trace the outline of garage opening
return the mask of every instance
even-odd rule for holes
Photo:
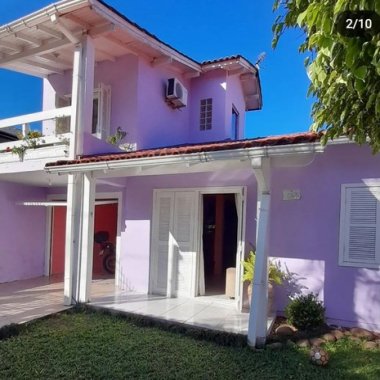
[[[236,205],[235,194],[203,194],[203,229],[202,233],[203,245],[204,279],[205,290],[203,295],[210,296],[220,296],[230,298],[235,295],[235,280],[234,269],[227,271],[230,268],[236,268],[237,237],[238,231],[238,217]]]
[[[114,278],[115,274],[117,223],[117,200],[98,200],[95,206],[94,229],[93,270],[93,279],[108,278]],[[58,277],[64,275],[65,244],[66,222],[66,206],[54,206],[52,209],[51,238],[50,245],[51,249],[50,260],[50,274]]]

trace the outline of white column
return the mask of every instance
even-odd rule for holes
[[[79,155],[84,153],[83,136],[86,131],[91,133],[92,123],[92,111],[94,80],[94,61],[95,53],[93,41],[90,36],[84,36],[81,42],[75,47],[73,65],[72,94],[72,111],[70,125],[71,138],[69,152],[69,159],[74,159]],[[82,246],[82,205],[84,185],[84,174],[78,174],[68,175],[67,196],[67,207],[65,249],[64,297],[65,306],[78,302],[80,299],[80,282],[81,268],[80,263],[82,258],[79,253]],[[88,207],[86,212],[90,212]]]
[[[79,259],[78,255],[80,244],[80,231],[81,199],[81,191],[83,179],[83,174],[68,174],[67,199],[66,229],[65,244],[64,289],[64,305],[70,305],[74,303],[78,300],[78,273]]]
[[[95,53],[94,44],[92,38],[88,36],[84,36],[82,41],[75,47],[73,65],[72,94],[72,112],[70,126],[71,138],[69,154],[69,159],[74,159],[79,155],[83,153],[83,137],[84,133],[91,133],[92,125],[93,92],[94,84],[94,73]]]
[[[248,342],[249,346],[260,346],[265,343],[267,331],[267,315],[268,293],[268,284],[267,263],[268,257],[265,245],[266,245],[266,235],[269,216],[270,194],[261,194],[260,199],[257,203],[259,214],[257,221],[256,261],[255,262],[255,266],[253,286],[252,292],[251,307],[249,319]]]
[[[79,302],[88,302],[90,299],[90,293],[92,277],[93,261],[93,240],[94,236],[95,190],[95,180],[92,176],[92,173],[85,173],[83,181],[83,201],[81,217],[81,249],[79,253],[80,257],[79,299]]]
[[[253,163],[254,172],[258,185],[257,215],[256,234],[256,257],[254,275],[248,333],[248,344],[253,347],[265,345],[267,331],[267,325],[268,283],[268,274],[267,270],[268,266],[267,237],[267,233],[269,221],[270,195],[269,188],[269,160],[260,160]]]

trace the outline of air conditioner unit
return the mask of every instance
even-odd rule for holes
[[[166,98],[169,104],[170,104],[175,108],[185,107],[187,104],[187,100],[188,92],[186,88],[184,86],[178,79],[174,78],[170,78],[167,83],[166,94]]]

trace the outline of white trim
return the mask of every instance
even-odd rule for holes
[[[108,161],[97,162],[82,164],[74,164],[46,167],[44,170],[50,173],[69,173],[89,171],[97,171],[104,172],[104,170],[131,168],[137,167],[138,168],[163,165],[170,165],[175,164],[190,165],[200,163],[208,163],[209,161],[228,160],[232,160],[245,161],[257,157],[279,156],[297,154],[322,153],[325,149],[319,142],[311,143],[265,147],[261,147],[234,149],[222,151],[202,152],[187,154],[173,155],[154,157]]]
[[[51,241],[52,219],[52,215],[53,209],[51,208],[46,208],[45,215],[46,213],[45,236],[45,247],[44,258],[45,256],[44,263],[44,276],[50,276],[51,268]]]
[[[9,127],[20,125],[27,124],[40,121],[49,120],[62,117],[70,116],[72,111],[72,107],[70,106],[39,112],[29,114],[0,120],[0,128],[4,128]]]
[[[19,205],[32,207],[34,206],[38,207],[39,206],[47,207],[56,206],[67,206],[67,202],[65,201],[42,201],[44,202],[38,201],[26,201],[22,202],[18,202],[15,204]],[[97,201],[95,200],[94,204],[96,205],[100,205],[113,204],[117,203],[117,200],[108,200],[110,201],[101,200]]]
[[[118,203],[117,214],[116,248],[116,256],[115,279],[115,287],[121,287],[120,278],[120,267],[121,245],[121,236],[122,216],[122,212],[123,192],[101,192],[95,194],[95,203],[97,205],[116,203]],[[51,216],[47,221],[47,231],[45,259],[45,263],[51,260],[51,250],[52,226],[52,221]],[[46,203],[57,201],[58,206],[67,206],[66,198],[68,197],[64,194],[48,194],[47,197],[48,202]],[[104,200],[109,199],[111,200],[109,202],[105,201],[97,201],[96,199],[100,199]],[[47,213],[51,209],[47,206]],[[50,266],[49,269],[49,273],[46,275],[50,275]]]
[[[95,196],[96,180],[92,177],[92,173],[86,173],[83,178],[82,201],[82,206],[81,221],[82,227],[80,239],[80,250],[79,254],[80,258],[79,273],[79,302],[89,302],[91,295],[91,288],[93,268],[93,257],[94,235],[95,200]]]
[[[244,255],[245,243],[245,229],[246,207],[246,202],[242,205],[243,200],[246,200],[244,195],[247,191],[247,186],[228,186],[224,187],[208,187],[195,189],[199,195],[199,208],[203,207],[203,200],[202,195],[207,194],[239,194],[240,206],[242,206],[242,211],[237,210],[238,221],[237,244],[237,248],[235,256],[236,279],[235,287],[235,305],[238,311],[242,310],[243,287],[241,286],[242,282],[241,280],[242,276],[241,265],[241,261]],[[199,266],[199,256],[201,243],[203,220],[200,220],[202,214],[198,213],[198,234],[197,251],[195,267],[197,270],[195,283],[198,284],[199,278],[199,274],[198,270]],[[195,292],[199,288],[195,285]],[[194,293],[195,297],[196,293]]]
[[[346,267],[368,268],[373,269],[380,269],[380,252],[376,251],[376,255],[375,262],[372,263],[366,262],[347,261],[345,258],[345,251],[347,238],[346,234],[347,230],[347,225],[349,222],[347,219],[347,213],[350,207],[349,202],[350,201],[347,197],[347,190],[353,188],[365,188],[369,189],[373,186],[374,187],[380,187],[380,179],[370,178],[372,179],[362,179],[363,183],[358,183],[342,184],[341,187],[340,216],[339,241],[339,249],[338,262],[339,266]],[[376,226],[376,240],[377,244],[376,247],[380,246],[380,219]],[[377,212],[380,218],[380,199],[378,199]]]
[[[156,201],[158,194],[168,192],[172,193],[185,192],[194,192],[197,200],[196,204],[195,221],[196,221],[193,236],[196,254],[194,256],[193,269],[191,287],[191,294],[196,298],[199,278],[199,263],[200,241],[202,234],[201,227],[203,224],[203,220],[200,220],[202,213],[200,212],[202,204],[202,194],[239,194],[243,202],[242,213],[237,210],[238,218],[238,237],[236,257],[236,265],[240,266],[241,256],[244,255],[245,244],[246,198],[247,186],[226,186],[224,187],[209,187],[187,188],[167,188],[153,189],[152,225],[152,230],[150,238],[149,271],[149,280],[148,291],[150,295],[153,290],[153,284],[155,280],[154,274],[152,269],[153,258],[152,252],[155,242],[155,238],[158,226],[157,223],[157,203]],[[235,300],[236,307],[240,312],[242,305],[242,285],[234,289],[236,293]],[[237,273],[240,272],[240,279],[236,280],[241,283],[242,270],[237,270]]]

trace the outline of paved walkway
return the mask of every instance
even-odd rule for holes
[[[63,284],[62,277],[39,277],[36,278],[0,284],[0,327],[13,323],[23,323],[41,317],[67,309],[68,307],[63,305]],[[107,294],[113,294],[114,290],[114,280],[110,279],[93,280],[92,289],[92,293],[96,296],[103,296]]]
[[[0,284],[0,327],[12,323],[22,323],[50,314],[63,310],[67,308],[63,304],[63,282],[57,279],[46,277],[37,278]]]

